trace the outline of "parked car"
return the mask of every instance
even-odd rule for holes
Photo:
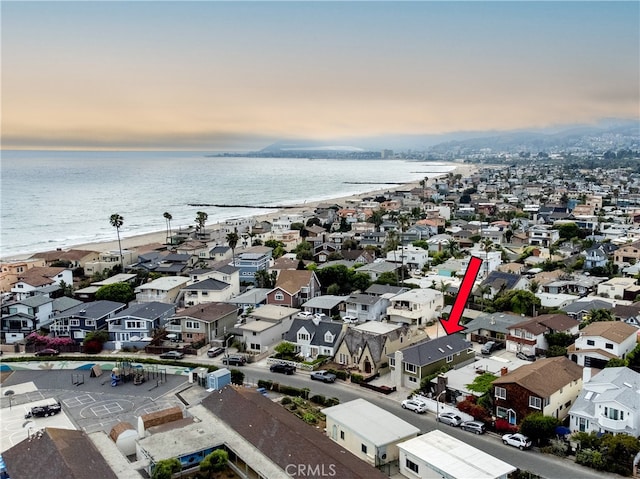
[[[463,430],[475,433],[476,434],[484,434],[486,431],[486,427],[484,423],[480,421],[474,421],[467,421],[463,422],[460,426]]]
[[[59,354],[59,351],[55,349],[51,348],[45,348],[35,352],[35,356],[55,356]]]
[[[238,355],[228,355],[230,356],[226,356],[222,359],[222,363],[226,365],[241,366],[245,365],[246,363],[246,359],[244,356]]]
[[[313,317],[313,313],[312,313],[308,311],[302,311],[297,314],[298,319],[299,318],[304,319],[310,319]]]
[[[401,402],[402,408],[406,409],[411,410],[417,413],[423,413],[427,412],[427,405],[420,401],[413,399],[406,399]]]
[[[318,380],[322,381],[326,383],[331,383],[335,382],[336,378],[336,375],[327,371],[328,370],[318,370],[320,371],[315,371],[311,373],[311,380]]]
[[[224,348],[220,347],[213,347],[215,348],[211,348],[207,351],[207,355],[209,358],[213,358],[218,356],[224,353]]]
[[[493,341],[488,341],[488,342],[484,344],[481,348],[481,353],[484,355],[489,355],[494,351],[498,349],[499,349],[499,345],[497,342]]]
[[[273,372],[285,374],[287,375],[291,375],[295,373],[296,369],[294,366],[286,364],[278,363],[270,365],[270,371]]]
[[[532,444],[531,440],[525,435],[518,433],[513,434],[506,434],[502,436],[502,440],[505,445],[509,445],[517,447],[521,450],[530,448]]]
[[[163,359],[173,359],[175,360],[184,358],[184,353],[178,351],[173,350],[160,354],[160,358]]]
[[[522,360],[531,361],[536,361],[536,356],[532,354],[526,354],[522,352],[518,352],[516,355],[517,358]]]
[[[53,404],[40,406],[36,406],[32,407],[30,411],[25,415],[25,419],[28,419],[32,417],[47,417],[51,415],[56,415],[62,410],[60,402]]]
[[[448,425],[456,427],[460,425],[463,421],[462,417],[454,413],[450,412],[440,413],[436,418],[438,422],[441,422]]]

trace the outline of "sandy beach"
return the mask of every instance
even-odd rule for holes
[[[409,183],[388,187],[350,196],[328,199],[313,202],[309,202],[299,206],[277,211],[262,215],[253,215],[257,222],[264,221],[272,221],[284,214],[306,213],[313,214],[317,206],[321,204],[335,203],[347,207],[358,202],[363,198],[373,196],[387,192],[413,189],[420,186],[420,180]],[[166,230],[162,229],[157,232],[121,237],[121,245],[123,249],[135,249],[159,243],[165,243],[166,237]],[[119,245],[116,237],[115,240],[74,245],[67,248],[102,252],[117,250]],[[477,165],[460,163],[451,173],[460,174],[464,177],[468,177],[478,170]],[[221,223],[206,224],[206,231],[215,231],[222,227]],[[25,259],[34,255],[20,255],[1,259],[5,261]],[[447,174],[447,173],[430,177],[427,183],[431,184],[434,180]]]

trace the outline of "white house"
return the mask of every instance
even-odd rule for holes
[[[584,432],[609,433],[616,434],[623,433],[636,437],[640,434],[640,374],[626,367],[604,368],[595,376],[585,380],[582,391],[569,412],[570,420],[569,426],[572,432],[580,431]],[[585,375],[590,374],[592,368],[584,368]]]
[[[333,357],[336,352],[336,348],[343,335],[344,323],[331,321],[323,321],[316,318],[308,319],[295,318],[291,327],[285,335],[284,340],[295,345],[297,353],[306,358],[316,359],[318,355]]]
[[[262,305],[252,312],[247,318],[247,322],[237,328],[242,332],[242,340],[246,347],[248,352],[259,354],[265,352],[282,341],[293,323],[294,316],[301,310],[277,305]]]
[[[194,283],[184,287],[182,291],[184,295],[184,303],[187,307],[206,303],[219,302],[223,302],[234,297],[235,293],[231,285],[213,278],[209,278]]]
[[[636,345],[638,332],[638,328],[621,321],[602,321],[589,324],[579,332],[579,336],[574,343],[567,350],[569,358],[581,366],[603,368],[607,361],[613,358],[624,358]]]
[[[20,301],[34,294],[47,290],[52,286],[58,286],[63,282],[67,285],[73,285],[73,278],[71,269],[60,267],[33,267],[17,275],[17,281],[11,286],[11,292],[15,294],[16,300]]]
[[[167,303],[174,303],[182,287],[186,285],[189,281],[189,277],[177,276],[167,276],[158,278],[150,282],[140,285],[135,289],[136,297],[136,302],[152,302],[157,301]]]
[[[433,479],[437,478],[452,479],[506,479],[510,473],[514,472],[517,468],[439,430],[435,430],[398,444],[400,474],[408,478]]]
[[[326,433],[335,442],[362,460],[374,466],[379,466],[397,460],[399,456],[398,443],[417,437],[420,431],[418,428],[387,411],[363,399],[359,398],[342,404],[323,409],[321,412],[326,415]]]
[[[622,299],[625,295],[625,291],[633,288],[636,284],[636,279],[627,277],[614,277],[597,285],[597,295],[602,297]]]
[[[413,289],[397,295],[390,299],[390,305],[387,309],[387,314],[391,322],[406,323],[412,325],[423,325],[432,320],[436,319],[444,306],[444,297],[441,292],[431,289],[426,288],[424,289]]]
[[[412,245],[401,245],[395,250],[387,252],[386,260],[390,262],[402,265],[402,264],[410,270],[422,270],[423,267],[429,263],[429,251]]]

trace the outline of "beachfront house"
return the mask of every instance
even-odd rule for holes
[[[255,275],[257,271],[268,269],[272,256],[272,248],[260,246],[256,246],[247,249],[240,252],[236,252],[235,256],[230,264],[231,264],[239,269],[240,281],[242,283],[251,283],[256,284]]]
[[[63,281],[67,285],[73,285],[73,278],[71,269],[60,267],[34,267],[25,270],[17,275],[17,281],[11,286],[11,292],[14,293],[16,300],[22,300],[46,290],[50,291],[52,286],[58,288]]]
[[[118,250],[114,250],[101,252],[98,259],[94,261],[90,261],[85,264],[84,269],[86,276],[92,276],[96,274],[102,273],[107,270],[111,270],[116,266],[122,266],[123,272],[128,267],[138,261],[138,252],[134,250],[122,249],[122,251]]]
[[[175,312],[175,305],[154,301],[156,302],[139,303],[133,304],[110,318],[107,319],[108,331],[111,340],[117,343],[128,341],[137,341],[143,338],[153,337],[154,331],[163,326],[166,322]],[[120,349],[117,345],[115,349]]]
[[[211,302],[190,307],[175,314],[165,323],[165,328],[169,334],[175,334],[178,340],[189,342],[195,342],[203,340],[209,343],[214,340],[224,338],[225,334],[233,328],[238,318],[238,307],[232,304],[217,302]]]
[[[107,300],[101,300],[88,303],[83,303],[69,309],[54,317],[49,327],[52,336],[57,337],[68,337],[73,339],[78,342],[82,342],[88,332],[107,329],[107,320],[122,311],[126,308],[126,304]]]

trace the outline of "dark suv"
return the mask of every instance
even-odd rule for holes
[[[278,364],[272,364],[270,367],[270,371],[273,372],[282,373],[287,375],[291,375],[295,373],[296,369],[294,366],[286,364],[276,363]]]
[[[33,417],[47,417],[51,415],[57,415],[61,410],[61,404],[58,402],[57,404],[53,404],[41,406],[32,407],[30,411],[25,415],[25,419]]]
[[[242,366],[246,363],[246,359],[244,356],[236,355],[230,355],[228,356],[227,356],[222,359],[222,363],[226,365],[241,366]]]

